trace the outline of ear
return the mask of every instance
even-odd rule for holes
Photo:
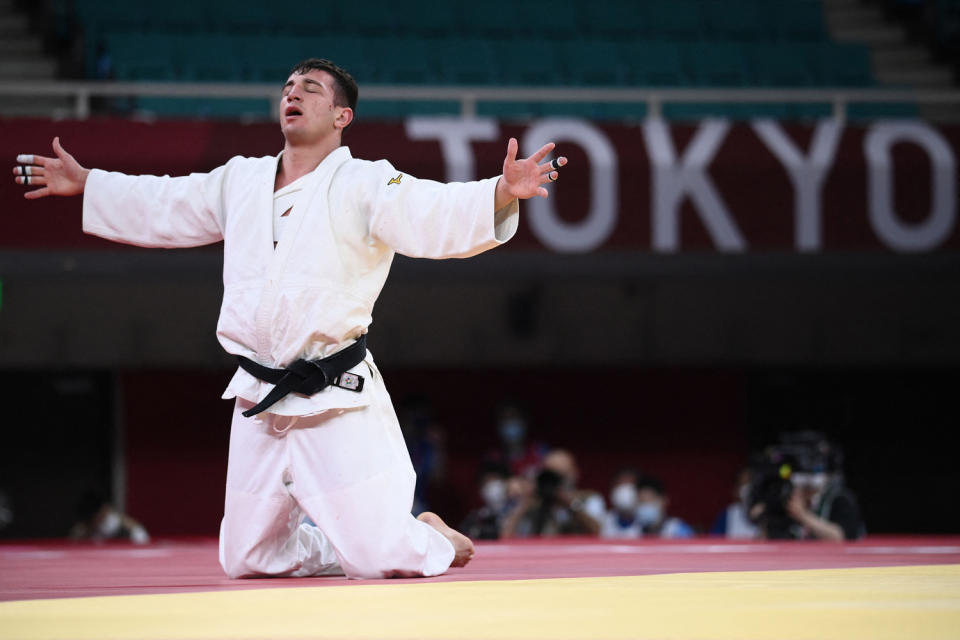
[[[335,120],[335,126],[339,129],[344,129],[353,121],[354,115],[353,109],[346,107],[338,107],[340,112]]]

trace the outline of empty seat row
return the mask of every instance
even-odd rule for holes
[[[271,117],[269,100],[235,99],[144,97],[131,101],[115,102],[113,112],[133,111],[167,117],[217,119],[248,119],[261,120]],[[501,102],[491,101],[477,103],[477,115],[508,120],[523,120],[551,116],[581,117],[601,121],[640,121],[649,114],[645,103],[606,104],[602,103]],[[669,103],[662,106],[662,115],[670,120],[694,121],[709,117],[722,117],[739,120],[767,117],[789,120],[811,120],[832,115],[832,106],[824,103],[806,104],[775,103],[771,104],[724,103]],[[409,116],[444,115],[457,116],[460,112],[460,105],[454,102],[366,100],[361,97],[357,113],[359,121],[403,118]],[[853,120],[861,119],[917,117],[919,112],[914,104],[849,104],[846,115]]]
[[[282,82],[295,62],[307,57],[328,57],[345,67],[362,83],[397,84],[633,86],[758,86],[783,87],[832,86],[867,86],[874,83],[868,50],[860,45],[825,43],[788,45],[764,43],[699,43],[576,41],[527,40],[509,46],[482,39],[358,38],[354,37],[294,38],[211,35],[119,34],[105,38],[106,50],[118,80],[177,80],[227,82]],[[470,56],[457,55],[466,50]]]
[[[479,36],[509,41],[523,36],[560,38],[583,36],[628,40],[636,38],[661,38],[678,40],[817,41],[827,39],[820,0],[667,0],[610,0],[594,3],[566,1],[520,0],[495,3],[441,3],[413,0],[400,4],[392,0],[370,0],[332,4],[310,3],[299,5],[294,13],[263,2],[235,2],[231,0],[209,0],[200,4],[192,0],[150,0],[132,3],[127,0],[74,0],[75,14],[91,38],[115,30],[163,30],[179,32],[269,33],[294,35],[333,34],[437,36]]]

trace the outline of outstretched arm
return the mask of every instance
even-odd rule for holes
[[[50,157],[28,154],[17,155],[17,165],[12,169],[18,184],[42,187],[25,193],[24,198],[35,199],[51,195],[69,196],[83,193],[90,170],[84,168],[68,153],[60,145],[59,138],[55,137],[52,144],[55,157]]]
[[[84,194],[83,209],[83,231],[109,240],[148,247],[193,247],[222,240],[224,224],[222,196],[225,167],[220,167],[209,173],[178,177],[141,175],[135,176],[84,168],[62,147],[58,138],[53,138],[54,157],[26,154],[17,155],[17,165],[12,169],[18,184],[40,187],[24,193],[26,199],[37,199],[51,195],[66,196]]]
[[[548,190],[542,185],[558,180],[558,169],[567,163],[567,158],[562,156],[551,162],[539,164],[556,146],[553,142],[548,143],[528,158],[517,160],[518,144],[516,138],[510,138],[503,166],[503,175],[497,183],[495,201],[495,210],[498,211],[515,199],[527,199],[535,196],[548,197]]]

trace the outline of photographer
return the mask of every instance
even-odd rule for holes
[[[503,538],[569,535],[598,535],[605,511],[603,497],[593,491],[577,489],[578,470],[572,454],[567,451],[558,449],[552,451],[545,457],[540,471],[526,493],[504,520],[501,533]]]
[[[864,536],[864,528],[856,499],[843,482],[841,450],[816,432],[784,433],[779,445],[770,448],[752,464],[749,494],[749,517],[759,527],[762,537],[769,539],[819,539],[836,541],[853,540]]]

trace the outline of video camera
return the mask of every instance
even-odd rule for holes
[[[747,512],[753,521],[761,527],[769,539],[779,539],[792,538],[795,523],[785,508],[797,486],[822,486],[827,474],[840,471],[841,459],[840,450],[821,434],[816,432],[805,431],[781,434],[780,443],[767,448],[763,453],[755,457],[749,466],[751,479],[746,500]]]
[[[550,469],[543,469],[536,475],[536,492],[542,504],[549,505],[553,504],[557,495],[566,482],[564,476]]]

